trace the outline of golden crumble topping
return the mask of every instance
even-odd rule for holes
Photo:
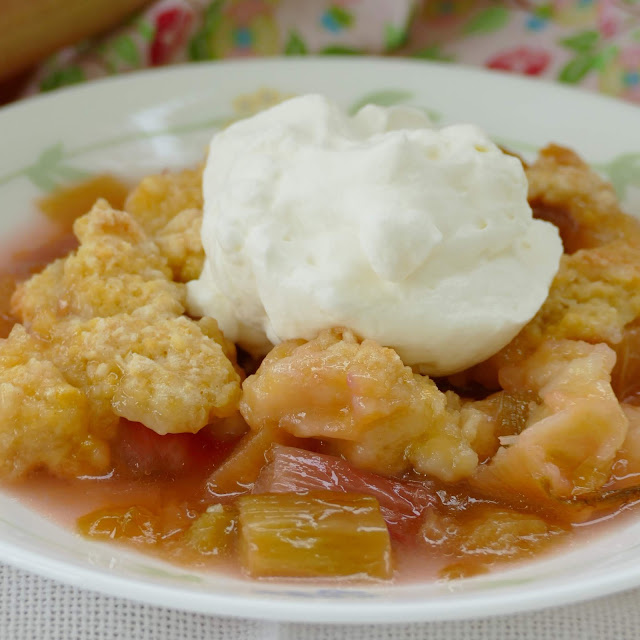
[[[160,252],[166,259],[176,282],[186,282],[199,277],[204,261],[204,253],[200,237],[200,231],[202,220],[202,167],[195,170],[185,170],[178,172],[166,172],[144,178],[140,183],[129,195],[124,207],[144,229],[155,242]]]
[[[541,151],[535,163],[525,169],[529,185],[529,201],[536,217],[547,220],[559,227],[566,253],[572,253],[580,249],[597,247],[615,240],[640,242],[640,221],[623,213],[620,209],[616,195],[610,183],[605,181],[571,150],[555,145],[550,145]]]
[[[179,282],[185,282],[199,278],[205,258],[200,235],[202,220],[202,211],[198,209],[186,209],[179,213],[155,234],[155,241],[162,254],[167,260],[169,266],[173,272],[173,278]]]
[[[12,311],[26,326],[46,334],[54,323],[73,317],[88,319],[94,317],[106,317],[121,313],[128,313],[145,306],[153,307],[152,314],[169,316],[183,314],[184,290],[182,285],[171,281],[171,271],[155,243],[147,237],[141,226],[127,213],[112,209],[105,200],[96,203],[90,212],[78,219],[74,225],[74,231],[80,243],[79,249],[66,258],[57,260],[17,288],[12,300]]]
[[[537,314],[507,346],[487,361],[472,368],[472,377],[491,388],[498,387],[497,371],[507,363],[517,363],[530,354],[547,338],[582,340],[595,344],[602,342],[613,346],[621,342],[625,328],[640,317],[640,246],[620,241],[616,241],[599,247],[580,250],[571,255],[564,255],[545,302]]]
[[[640,350],[640,223],[621,212],[612,188],[570,150],[551,145],[526,169],[533,214],[559,226],[566,251],[544,305],[512,342],[485,362],[445,380],[433,380],[408,368],[394,350],[358,336],[347,328],[326,329],[312,340],[289,340],[274,347],[261,363],[226,339],[213,317],[194,319],[185,315],[185,283],[198,277],[203,266],[201,169],[149,176],[130,193],[122,212],[100,199],[73,226],[79,247],[18,286],[4,319],[8,331],[15,316],[20,322],[0,344],[0,480],[17,481],[38,470],[66,479],[112,473],[140,490],[137,504],[104,506],[78,521],[84,535],[139,544],[201,564],[221,555],[236,559],[250,575],[279,576],[294,549],[302,558],[286,570],[297,573],[305,562],[310,576],[323,574],[327,562],[317,560],[318,549],[334,559],[336,544],[347,553],[367,543],[384,563],[384,578],[391,576],[391,554],[405,553],[400,565],[426,558],[446,578],[484,571],[499,562],[526,557],[569,535],[572,524],[627,503],[640,474],[640,406]],[[364,508],[381,537],[372,545]],[[246,529],[246,505],[251,506],[252,532]],[[285,446],[288,464],[275,465]],[[344,575],[340,561],[327,574]],[[379,571],[365,567],[364,572],[379,578]]]
[[[141,423],[159,433],[195,433],[218,417],[229,416],[236,410],[240,394],[239,377],[218,343],[204,334],[197,323],[185,317],[159,318],[154,321],[137,315],[122,314],[106,318],[95,318],[88,321],[70,322],[58,325],[53,333],[50,349],[52,359],[63,371],[70,382],[85,392],[91,401],[106,412]]]
[[[0,476],[9,480],[15,480],[35,470],[45,469],[56,475],[68,477],[105,472],[109,464],[109,447],[99,434],[94,433],[87,399],[82,392],[68,383],[59,369],[43,355],[42,346],[20,326],[16,325],[8,338],[0,341]]]
[[[180,172],[166,172],[144,178],[139,184],[129,195],[125,203],[125,210],[131,214],[142,226],[146,232],[153,236],[164,227],[178,214],[186,209],[202,209],[202,167],[194,170],[184,170]]]
[[[359,467],[387,475],[398,474],[411,468],[412,464],[448,481],[471,475],[477,463],[477,456],[468,442],[475,434],[465,433],[459,412],[448,410],[446,397],[428,377],[415,374],[403,364],[396,352],[369,340],[360,341],[350,330],[329,330],[310,341],[289,341],[275,347],[265,359],[257,373],[244,381],[241,411],[248,424],[254,429],[276,426],[298,437],[328,440],[331,450],[344,456]]]
[[[89,213],[77,219],[73,230],[80,243],[78,249],[18,286],[12,298],[12,312],[34,336],[18,325],[8,340],[1,343],[0,378],[15,379],[14,387],[5,387],[13,400],[6,424],[28,419],[28,415],[42,412],[42,431],[49,427],[57,406],[64,425],[51,430],[51,440],[39,437],[31,449],[19,443],[14,456],[5,456],[15,470],[0,473],[13,477],[42,466],[59,475],[72,475],[81,463],[94,470],[109,463],[109,449],[106,442],[114,436],[119,417],[141,423],[160,434],[196,432],[217,419],[235,415],[240,397],[240,378],[235,360],[235,346],[226,340],[211,317],[195,321],[183,316],[184,285],[173,280],[173,271],[157,245],[130,213],[114,210],[105,200],[98,200]],[[19,341],[26,355],[38,345],[37,357],[14,364],[8,355]],[[35,394],[39,377],[52,388],[51,394]],[[17,398],[30,392],[34,397],[18,411]],[[89,459],[92,443],[89,433],[97,435],[95,460]],[[178,216],[186,225],[195,224],[196,216]],[[66,450],[55,444],[64,435],[69,442]],[[182,248],[185,256],[194,244],[185,243]],[[70,458],[65,469],[64,456]]]

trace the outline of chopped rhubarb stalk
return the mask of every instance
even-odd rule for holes
[[[188,433],[160,435],[141,424],[122,420],[117,437],[113,444],[113,455],[118,474],[125,477],[141,478],[148,476],[177,476],[196,469],[203,469],[205,473],[211,470],[216,463],[225,457],[232,444],[215,440],[206,429],[197,434]]]
[[[635,325],[625,328],[621,342],[613,347],[617,357],[615,366],[612,372],[612,386],[620,402],[636,405],[640,405],[640,326]]]
[[[114,507],[99,509],[78,519],[77,524],[79,532],[86,537],[107,540],[118,540],[139,545],[157,545],[160,538],[160,525],[158,516],[144,507],[131,506],[133,507]]]
[[[305,441],[277,428],[265,427],[257,431],[251,431],[241,438],[231,454],[212,474],[207,483],[208,491],[215,496],[222,496],[232,494],[240,494],[249,492],[262,468],[267,463],[266,454],[274,443],[285,445],[299,445]]]
[[[242,496],[238,501],[239,517],[239,553],[244,568],[249,575],[256,577],[333,577],[348,576],[387,579],[392,577],[391,547],[388,531],[375,498],[361,495],[339,495],[334,492],[315,492],[304,496],[287,494]]]
[[[221,556],[228,555],[235,542],[237,531],[237,519],[235,510],[228,506],[217,504],[209,507],[191,526],[186,535],[186,544],[202,555]]]
[[[358,470],[341,458],[287,446],[275,445],[269,453],[270,463],[263,468],[253,488],[252,493],[297,493],[319,490],[370,495],[377,498],[384,519],[390,527],[396,527],[418,517],[428,508],[436,503],[435,490],[432,484],[425,482],[395,480],[372,473]]]

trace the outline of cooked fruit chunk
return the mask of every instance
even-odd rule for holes
[[[483,556],[488,559],[505,558],[528,555],[538,550],[545,540],[567,530],[556,525],[552,525],[534,515],[496,507],[484,507],[476,510],[471,514],[444,516],[436,512],[428,512],[425,516],[420,534],[427,543],[444,550],[449,554],[461,556],[468,555]]]
[[[501,557],[511,557],[523,555],[529,555],[540,548],[544,540],[563,532],[560,528],[549,524],[540,518],[532,515],[506,510],[497,509],[490,512],[483,517],[472,519],[468,524],[467,535],[460,546],[462,553]]]
[[[12,274],[0,274],[0,338],[6,338],[10,334],[11,330],[15,323],[15,318],[11,315],[10,300],[19,279]]]
[[[445,395],[447,401],[445,413],[437,420],[432,421],[423,437],[415,440],[407,449],[407,458],[418,473],[435,477],[448,482],[456,482],[470,476],[475,470],[479,460],[479,454],[486,453],[486,437],[494,428],[491,417],[484,412],[484,407],[481,403],[471,402],[464,402],[450,390]]]
[[[323,332],[311,342],[289,341],[275,347],[265,359],[257,372],[244,382],[241,411],[252,429],[276,426],[299,437],[320,438],[328,442],[332,451],[343,455],[358,467],[386,475],[395,475],[410,469],[413,461],[421,470],[446,480],[456,480],[471,474],[477,463],[477,456],[468,442],[476,435],[464,429],[459,412],[448,413],[446,397],[428,377],[415,374],[403,364],[396,352],[369,340],[359,341],[350,331],[335,329]]]
[[[104,473],[109,466],[109,449],[101,434],[91,432],[87,399],[82,392],[70,385],[53,363],[46,359],[39,344],[20,325],[16,325],[7,339],[0,340],[0,478],[16,480],[35,470],[44,469],[55,475],[66,477]]]
[[[165,478],[179,476],[197,469],[205,471],[212,469],[216,463],[223,459],[229,449],[229,445],[215,439],[209,429],[203,429],[198,434],[184,433],[160,435],[141,424],[121,419],[117,435],[111,443],[113,466],[120,477],[129,478],[144,478],[150,476]]]
[[[201,209],[203,204],[202,197],[202,169],[175,171],[145,177],[130,194],[125,203],[125,208],[142,226],[148,234],[153,235],[166,225],[178,214],[186,209]]]
[[[622,404],[622,408],[629,422],[627,434],[622,446],[617,453],[615,462],[612,466],[612,472],[610,480],[604,488],[607,492],[630,488],[636,492],[640,486],[640,407]],[[624,497],[622,493],[618,496],[624,503]]]
[[[161,537],[160,530],[160,521],[157,515],[145,508],[135,506],[131,507],[113,507],[100,509],[80,517],[77,522],[79,532],[87,537],[105,540],[116,540],[141,545],[155,545],[159,543]]]
[[[635,324],[625,329],[621,342],[614,346],[617,355],[616,364],[612,372],[612,386],[620,402],[635,405],[640,405],[640,327]]]
[[[513,493],[542,504],[591,493],[602,487],[609,477],[613,461],[627,434],[628,422],[611,388],[610,375],[616,356],[605,344],[594,345],[571,341],[548,341],[532,356],[519,366],[514,366],[501,371],[501,382],[508,392],[532,391],[540,397],[536,407],[530,411],[526,426],[520,435],[512,436],[508,445],[501,448],[487,465],[479,467],[471,482],[479,489],[501,495]]]
[[[436,490],[431,482],[399,481],[355,469],[344,460],[333,456],[316,453],[298,448],[276,445],[267,453],[270,463],[262,469],[251,493],[299,493],[322,490],[354,494],[371,495],[378,500],[383,517],[390,527],[401,527],[418,517],[436,502],[435,495]]]
[[[294,446],[303,442],[299,439],[278,428],[267,426],[258,431],[251,431],[243,436],[236,446],[234,450],[221,466],[217,468],[208,480],[207,485],[208,491],[214,495],[220,495],[244,493],[250,490],[263,467],[267,462],[267,454],[271,447],[277,444]]]
[[[207,508],[206,512],[199,516],[186,533],[186,541],[187,545],[202,555],[222,556],[230,553],[235,543],[237,534],[237,514],[233,508],[217,504]]]
[[[567,528],[548,522],[537,516],[487,504],[478,504],[469,511],[455,512],[444,515],[435,510],[426,512],[420,532],[421,539],[435,551],[451,558],[451,563],[440,572],[443,577],[462,577],[482,572],[499,562],[525,558],[543,550],[560,537],[568,532]]]
[[[240,555],[243,566],[250,575],[256,577],[284,576],[289,577],[311,577],[368,576],[374,578],[390,578],[392,573],[390,538],[377,501],[369,496],[328,492],[314,492],[304,496],[288,494],[271,494],[244,496],[238,499],[240,538]]]
[[[505,390],[492,394],[483,400],[462,403],[468,414],[467,423],[473,423],[475,434],[471,444],[481,460],[485,461],[494,455],[499,448],[501,439],[510,436],[518,435],[525,427],[531,411],[536,405],[537,394],[528,391],[510,393]]]
[[[322,332],[315,340],[303,344],[299,341],[291,341],[275,347],[265,359],[257,373],[245,382],[242,410],[248,423],[255,429],[274,423],[300,437],[320,437],[356,441],[378,420],[387,418],[398,410],[406,413],[412,400],[419,397],[418,380],[392,349],[384,349],[372,341],[360,342],[351,332],[335,330]]]

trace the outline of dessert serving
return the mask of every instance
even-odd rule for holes
[[[637,380],[640,351],[640,223],[621,211],[612,188],[569,149],[549,145],[531,165],[501,150],[480,130],[467,124],[435,129],[420,110],[366,106],[351,117],[321,96],[301,96],[230,126],[213,137],[205,167],[149,176],[123,198],[111,183],[95,182],[96,202],[73,222],[73,237],[54,238],[42,254],[17,254],[3,279],[3,339],[0,345],[0,478],[23,494],[45,494],[71,505],[77,530],[89,538],[128,545],[176,562],[263,578],[388,580],[462,577],[488,571],[566,545],[590,523],[629,509],[635,499],[640,469],[640,415]],[[67,215],[75,209],[73,189],[46,205]]]

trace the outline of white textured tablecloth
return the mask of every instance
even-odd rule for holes
[[[0,640],[338,640],[421,640],[425,639],[462,640],[629,640],[640,637],[640,589],[582,604],[513,616],[468,621],[421,624],[367,626],[282,624],[220,618],[194,614],[137,603],[71,587],[0,564]]]

